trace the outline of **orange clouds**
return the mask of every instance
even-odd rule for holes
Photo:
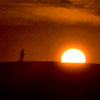
[[[74,24],[77,22],[88,23],[90,23],[94,25],[100,25],[100,17],[95,15],[91,13],[88,13],[85,8],[84,10],[73,7],[68,8],[66,7],[52,7],[51,5],[38,3],[39,4],[35,3],[31,4],[32,3],[20,3],[12,5],[14,4],[12,3],[8,3],[9,7],[5,7],[8,5],[3,4],[2,8],[1,6],[0,21],[1,19],[0,24],[4,25],[8,24],[9,25],[28,25],[32,24],[32,21],[46,20],[50,20],[60,23],[65,23],[63,24],[67,23]]]
[[[52,7],[43,7],[41,8],[36,8],[36,11],[34,13],[39,16],[42,17],[49,18],[47,19],[52,19],[54,21],[60,21],[60,23],[64,22],[65,24],[66,22],[73,23],[78,22],[87,23],[91,23],[97,25],[99,25],[100,23],[100,17],[92,14],[90,13],[81,12],[80,10],[73,8],[75,9],[71,9],[59,7],[56,8]]]

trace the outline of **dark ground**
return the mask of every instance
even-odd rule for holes
[[[98,64],[66,64],[55,62],[6,62],[4,63],[0,63],[0,99],[15,99],[13,98],[20,99],[100,99],[100,65]]]

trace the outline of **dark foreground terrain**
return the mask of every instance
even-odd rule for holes
[[[0,63],[0,100],[1,98],[6,99],[15,99],[13,98],[20,99],[62,99],[100,99],[100,65],[96,64],[67,64],[55,62],[8,62],[4,63]]]

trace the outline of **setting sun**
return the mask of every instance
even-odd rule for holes
[[[70,49],[66,51],[65,51],[62,56],[61,58],[61,62],[72,63],[85,63],[86,59],[85,56],[80,50],[76,49]]]

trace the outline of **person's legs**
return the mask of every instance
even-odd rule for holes
[[[20,59],[20,61],[23,61],[23,58],[25,57],[21,56]]]

